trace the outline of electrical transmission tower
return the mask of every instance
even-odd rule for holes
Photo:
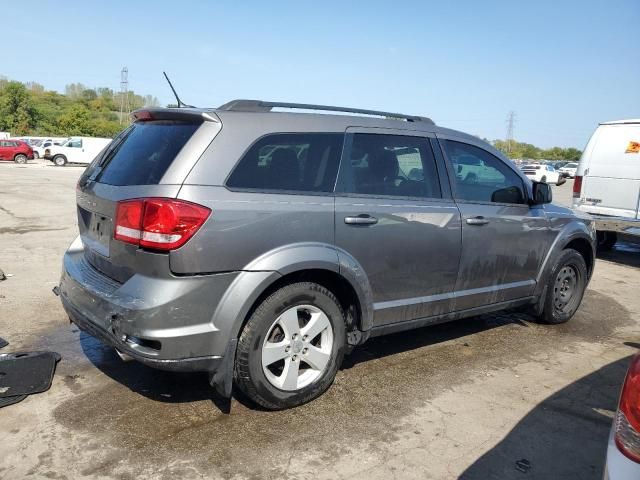
[[[507,133],[506,137],[507,145],[507,149],[508,153],[511,153],[512,144],[514,140],[514,130],[516,115],[514,111],[510,111],[507,117],[506,124],[507,122]]]
[[[125,116],[128,118],[130,112],[130,108],[128,86],[128,69],[125,65],[121,71],[120,94],[120,124],[122,124]]]

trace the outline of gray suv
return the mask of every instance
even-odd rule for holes
[[[373,337],[508,308],[525,307],[547,324],[566,322],[576,312],[593,269],[595,232],[590,218],[551,203],[550,186],[528,180],[506,157],[476,137],[437,126],[428,118],[338,107],[237,100],[215,109],[146,109],[133,113],[134,121],[90,165],[77,184],[77,207],[80,235],[66,252],[58,292],[72,323],[125,354],[152,367],[177,371],[206,371],[217,390],[228,397],[234,385],[264,408],[279,409],[299,405],[320,396],[331,384],[346,352]]]

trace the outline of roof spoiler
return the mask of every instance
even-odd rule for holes
[[[213,112],[208,112],[203,110],[180,107],[181,108],[145,108],[137,110],[131,113],[132,121],[169,120],[198,121],[209,121],[218,122],[220,121]]]
[[[422,122],[433,125],[436,125],[431,119],[427,117],[408,115],[396,113],[372,110],[353,108],[334,106],[279,102],[275,102],[256,100],[237,99],[220,106],[217,110],[227,111],[250,112],[270,112],[274,108],[297,109],[333,112],[338,112],[377,116],[394,119],[404,120],[410,122]]]

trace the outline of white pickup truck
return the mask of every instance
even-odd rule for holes
[[[595,216],[599,250],[610,250],[616,242],[618,233],[640,236],[640,118],[600,123],[589,141],[581,157],[575,176],[573,191],[573,207]]]
[[[112,140],[108,138],[84,137],[70,137],[60,145],[53,145],[49,147],[45,158],[52,161],[56,166],[63,166],[68,163],[83,164],[89,164]]]

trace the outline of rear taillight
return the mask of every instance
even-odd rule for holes
[[[625,379],[615,420],[615,442],[619,450],[627,457],[636,462],[640,463],[640,355],[636,355],[633,360],[630,366]]]
[[[583,177],[581,176],[577,176],[577,174],[574,178],[573,191],[573,198],[580,198],[581,193],[582,181]]]
[[[155,250],[165,251],[174,250],[185,244],[205,222],[212,211],[203,206],[181,200],[162,198],[146,198],[129,200],[118,202],[114,232],[114,238],[124,242]]]

